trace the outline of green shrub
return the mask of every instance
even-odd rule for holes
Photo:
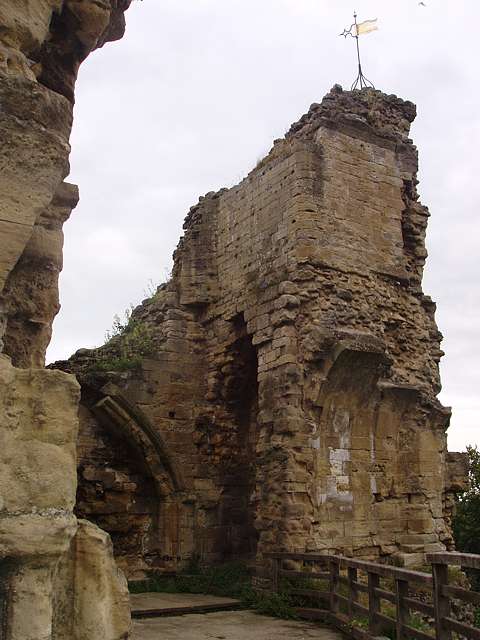
[[[259,614],[286,619],[295,619],[298,617],[295,612],[294,608],[295,604],[291,595],[285,592],[277,593],[255,591],[251,588],[245,590],[241,597],[242,604],[247,607],[254,610]]]
[[[410,615],[408,625],[416,629],[425,633],[432,633],[432,627],[420,614],[414,613]]]
[[[247,567],[243,563],[237,562],[206,568],[201,568],[196,561],[192,561],[184,572],[172,577],[159,574],[153,576],[149,579],[141,582],[130,583],[130,590],[136,593],[150,591],[154,592],[195,593],[210,594],[224,597],[241,598],[245,589],[251,586],[251,577]]]
[[[125,310],[123,321],[118,315],[115,315],[111,331],[105,332],[106,344],[95,352],[95,359],[89,367],[90,372],[101,371],[124,371],[140,369],[143,358],[153,355],[155,351],[155,346],[153,336],[153,328],[142,321],[134,318],[131,310]]]
[[[369,626],[369,622],[368,618],[359,616],[352,618],[348,626],[352,629],[356,627],[366,630]]]
[[[173,576],[164,576],[157,574],[146,580],[129,583],[130,593],[158,592],[167,593],[191,593],[208,594],[239,599],[244,607],[252,609],[261,614],[288,619],[295,619],[294,600],[288,592],[277,593],[257,592],[252,588],[250,571],[242,562],[234,562],[212,567],[202,568],[199,564],[198,559],[193,558],[183,573]]]
[[[477,447],[467,446],[467,453],[469,466],[468,485],[467,490],[457,496],[456,510],[456,514],[453,521],[453,530],[456,546],[458,551],[467,553],[480,554],[480,452]],[[471,581],[473,589],[480,591],[480,579],[479,572],[475,571],[466,571]]]

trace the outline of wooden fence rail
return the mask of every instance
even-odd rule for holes
[[[339,556],[307,553],[268,553],[272,568],[272,587],[275,592],[281,591],[282,579],[289,580],[291,593],[308,599],[314,605],[297,609],[299,615],[313,619],[326,620],[357,640],[370,640],[393,629],[397,640],[452,640],[452,633],[470,640],[480,640],[480,629],[456,620],[452,616],[451,599],[480,606],[480,593],[449,584],[449,566],[480,570],[480,555],[452,553],[436,553],[427,555],[427,561],[432,567],[432,573],[421,572]],[[382,602],[388,603],[388,612],[382,612]],[[295,586],[297,579],[303,579],[304,584]],[[291,567],[283,568],[287,560]]]

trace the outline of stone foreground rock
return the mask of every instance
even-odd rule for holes
[[[450,524],[453,490],[459,486],[462,461],[447,454],[446,431],[451,413],[438,402],[441,335],[434,321],[435,304],[421,289],[428,210],[417,197],[417,151],[408,135],[417,110],[412,103],[372,90],[345,92],[337,85],[320,104],[315,104],[239,185],[203,196],[185,219],[185,233],[175,254],[172,279],[134,311],[125,331],[98,351],[81,350],[60,368],[77,373],[82,385],[78,512],[111,532],[118,560],[131,575],[153,568],[173,568],[195,555],[208,562],[261,555],[266,550],[321,550],[414,563],[426,552],[452,547]]]
[[[63,224],[78,201],[78,188],[63,182],[69,170],[68,159],[75,81],[79,66],[92,50],[124,35],[124,12],[131,0],[0,0],[0,349],[6,353],[0,357],[0,637],[12,640],[49,640],[53,638],[101,638],[116,640],[127,637],[129,612],[125,585],[119,579],[105,533],[78,523],[73,513],[76,491],[76,444],[78,421],[79,388],[75,378],[43,369],[53,319],[58,311],[58,275],[62,267]],[[62,577],[58,572],[58,564],[69,556],[72,573]],[[81,595],[88,584],[90,596]],[[71,624],[67,636],[63,627]],[[93,607],[90,597],[98,599]]]
[[[77,410],[80,388],[72,377],[55,372],[38,369],[21,370],[12,367],[7,357],[0,355],[0,575],[1,579],[0,604],[4,637],[19,640],[51,638],[53,610],[53,577],[59,557],[66,553],[77,528],[76,519],[73,514],[76,484],[75,479],[76,443],[78,425]]]
[[[91,640],[100,636],[104,640],[123,640],[128,637],[131,628],[129,594],[128,587],[125,577],[115,564],[110,536],[90,522],[79,520],[77,533],[67,554],[62,558],[55,577],[56,601],[53,637],[57,640]]]

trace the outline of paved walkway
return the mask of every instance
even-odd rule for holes
[[[342,640],[341,634],[313,623],[283,620],[258,615],[250,611],[228,611],[223,612],[143,619],[134,621],[132,640],[305,640],[309,639],[318,640]]]

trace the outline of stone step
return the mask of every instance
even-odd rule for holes
[[[151,618],[165,616],[174,616],[185,615],[194,613],[199,614],[223,611],[228,611],[241,609],[242,605],[240,601],[235,599],[198,594],[143,593],[130,595],[131,603],[131,612],[132,618]]]

